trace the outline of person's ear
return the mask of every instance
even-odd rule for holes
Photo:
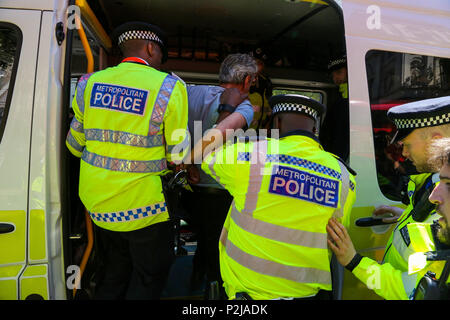
[[[243,86],[244,87],[244,91],[245,91],[249,90],[253,83],[253,77],[251,75],[247,75],[245,78]]]
[[[434,141],[436,139],[442,139],[443,137],[441,133],[437,131],[433,131],[431,135],[431,139]]]
[[[275,116],[274,121],[274,129],[277,129],[281,131],[282,122],[280,118],[281,117]]]
[[[147,51],[149,56],[152,57],[154,54],[154,49],[155,51],[154,46],[155,45],[152,41],[148,41],[147,44]]]

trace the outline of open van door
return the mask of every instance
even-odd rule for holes
[[[382,262],[385,246],[394,226],[358,227],[354,223],[359,218],[371,216],[375,207],[382,204],[402,206],[401,176],[396,174],[403,173],[403,177],[408,177],[408,171],[401,158],[401,150],[393,150],[388,140],[395,130],[386,117],[387,110],[391,107],[408,102],[441,96],[449,95],[450,26],[448,22],[450,17],[450,8],[447,0],[420,1],[404,0],[383,1],[379,0],[343,0],[342,7],[344,20],[348,70],[350,110],[350,165],[357,173],[357,188],[356,201],[352,214],[349,231],[357,251],[364,255]],[[380,285],[374,273],[373,283],[363,284],[346,270],[343,299],[361,299],[380,298],[367,289],[366,285],[370,287]]]
[[[1,49],[0,58],[0,299],[23,299],[27,297],[27,288],[32,287],[38,281],[44,281],[42,288],[47,288],[47,280],[45,276],[40,279],[39,275],[47,275],[47,271],[40,268],[27,268],[29,257],[30,247],[35,252],[40,251],[45,243],[45,234],[43,242],[39,242],[41,234],[33,234],[33,242],[28,238],[30,225],[39,221],[40,217],[29,212],[28,205],[31,131],[36,65],[41,19],[41,11],[34,10],[0,9],[0,45]],[[47,292],[39,292],[42,297],[47,298]],[[39,233],[45,232],[43,228]]]

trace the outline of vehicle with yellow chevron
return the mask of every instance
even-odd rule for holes
[[[110,37],[112,30],[125,21],[145,21],[160,26],[169,36],[168,59],[161,69],[174,73],[185,81],[186,85],[217,84],[220,62],[230,53],[264,50],[264,84],[251,92],[250,98],[261,108],[254,118],[256,127],[266,122],[268,87],[271,94],[294,93],[312,97],[328,107],[328,119],[321,135],[326,150],[334,145],[342,146],[336,153],[346,149],[341,157],[356,173],[356,201],[348,221],[348,229],[358,253],[382,262],[386,244],[396,224],[363,226],[378,205],[404,206],[413,191],[405,189],[411,171],[401,152],[389,143],[396,129],[385,114],[391,107],[408,102],[449,95],[450,67],[450,8],[447,0],[271,0],[237,1],[130,0],[124,1],[90,0],[2,0],[0,7],[0,299],[12,300],[39,299],[79,299],[90,298],[97,278],[98,249],[90,218],[78,197],[79,160],[71,155],[64,143],[73,114],[71,105],[78,79],[84,74],[102,70],[120,62],[120,53]],[[191,263],[195,242],[188,233],[190,227],[183,224],[179,227],[178,255],[163,295],[164,299],[202,298],[202,293],[190,290],[186,266]],[[333,290],[339,290],[341,299],[381,299],[346,270],[340,277],[341,285]],[[335,85],[328,68],[331,59],[346,54],[347,80]],[[344,98],[348,109],[331,112]]]

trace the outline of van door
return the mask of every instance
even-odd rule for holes
[[[358,174],[356,178],[357,186],[356,202],[352,214],[349,231],[357,251],[380,262],[383,258],[386,243],[395,226],[365,228],[355,226],[355,222],[358,218],[371,216],[375,207],[379,205],[391,205],[402,207],[401,196],[396,189],[402,181],[393,181],[386,172],[402,170],[401,151],[391,158],[385,154],[395,155],[389,144],[389,135],[394,129],[386,117],[386,112],[390,107],[410,101],[420,100],[433,97],[448,95],[448,59],[450,55],[450,27],[449,23],[450,11],[447,0],[426,1],[398,0],[393,1],[371,0],[342,0],[348,65],[350,112],[350,165]],[[374,273],[373,283],[363,284],[346,270],[343,299],[359,299],[380,298],[365,288],[380,285]],[[424,72],[423,81],[412,76]]]
[[[0,59],[0,299],[20,299],[19,278],[24,271],[27,263],[27,249],[29,245],[27,238],[29,218],[28,203],[31,131],[32,113],[37,53],[41,18],[41,11],[27,10],[5,9],[0,8],[0,46],[1,50]]]

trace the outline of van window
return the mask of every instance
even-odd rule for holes
[[[22,38],[21,33],[19,28],[12,24],[0,23],[0,143],[2,138],[4,129],[5,127],[11,99],[20,50]]]
[[[407,180],[407,175],[417,173],[411,163],[402,157],[402,151],[399,144],[389,144],[396,131],[394,124],[387,117],[387,111],[392,107],[414,101],[450,95],[449,83],[450,79],[450,59],[423,55],[372,50],[366,54],[366,65],[370,102],[378,182],[381,190],[387,198],[398,201],[404,199],[405,195],[404,187]]]

